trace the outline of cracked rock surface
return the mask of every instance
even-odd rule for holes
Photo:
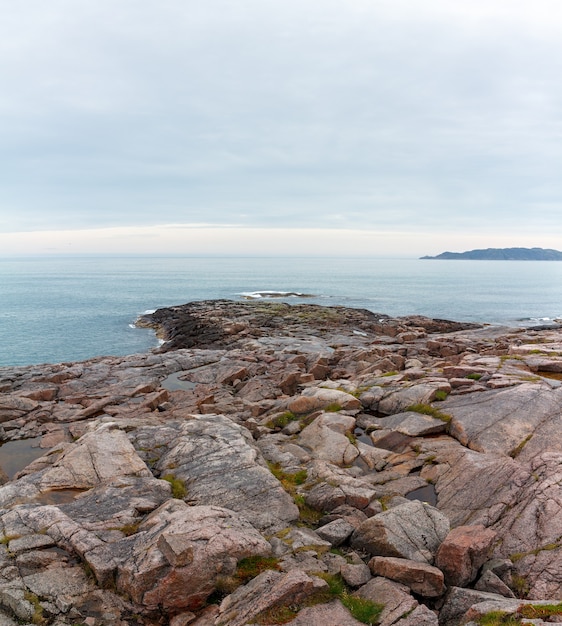
[[[562,400],[561,373],[562,331],[556,327],[533,330],[483,326],[416,317],[395,318],[358,309],[261,302],[208,301],[162,309],[139,320],[166,341],[159,350],[125,357],[99,357],[82,362],[0,368],[0,466],[5,465],[0,482],[0,625],[33,624],[105,626],[214,626],[286,623],[295,625],[354,626],[360,623],[350,598],[367,602],[373,612],[369,623],[393,626],[470,624],[494,609],[516,617],[539,601],[557,602],[562,593]]]

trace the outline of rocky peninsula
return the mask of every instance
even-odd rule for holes
[[[459,323],[415,316],[398,318],[356,309],[264,302],[207,301],[163,309],[139,319],[139,325],[154,328],[164,345],[148,353],[122,357],[100,357],[81,362],[0,368],[0,463],[6,471],[0,490],[0,626],[39,624],[58,626],[228,626],[288,624],[295,626],[437,626],[562,623],[562,330],[557,326],[525,329]],[[35,458],[10,471],[7,464],[10,445]]]

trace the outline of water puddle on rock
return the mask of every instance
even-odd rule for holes
[[[6,442],[0,446],[0,466],[11,480],[17,473],[23,469],[33,461],[45,454],[47,451],[39,447],[40,437]]]
[[[373,442],[369,434],[366,433],[364,429],[357,427],[356,427],[353,434],[354,434],[355,439],[359,442],[363,443],[370,446],[373,446]]]
[[[65,489],[47,491],[40,494],[34,498],[34,502],[36,502],[45,505],[52,505],[63,504],[73,502],[78,495],[82,494],[86,490],[69,488]]]
[[[419,500],[427,503],[432,506],[436,506],[437,502],[437,496],[435,488],[433,484],[428,484],[428,485],[421,487],[410,492],[405,495],[408,500]]]
[[[197,383],[181,379],[180,376],[184,374],[184,372],[176,372],[171,374],[162,381],[160,385],[163,388],[169,391],[184,390],[190,390],[194,389],[197,385]]]

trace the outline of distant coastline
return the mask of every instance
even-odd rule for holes
[[[553,249],[533,248],[499,248],[477,249],[460,253],[447,251],[435,256],[424,256],[419,258],[426,260],[482,260],[547,261],[562,261],[562,252]]]

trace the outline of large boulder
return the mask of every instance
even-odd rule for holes
[[[322,413],[300,433],[299,443],[312,451],[315,458],[324,460],[340,466],[349,465],[360,455],[359,451],[346,435],[352,433],[356,421],[351,416],[335,413]]]
[[[136,534],[120,542],[116,549],[119,561],[116,581],[117,589],[139,604],[151,610],[155,610],[160,607],[167,611],[201,608],[207,597],[214,591],[218,578],[231,576],[235,571],[238,560],[251,556],[271,554],[271,545],[243,518],[229,510],[213,506],[189,506],[180,500],[170,500],[147,517]]]
[[[438,568],[443,571],[446,583],[450,586],[464,587],[475,579],[480,568],[490,556],[497,534],[492,530],[480,525],[474,526],[465,526],[454,528],[447,536],[439,548],[435,561]]]
[[[423,597],[436,597],[440,596],[444,593],[445,589],[443,572],[436,567],[427,564],[400,558],[374,556],[369,563],[369,567],[373,575],[387,578],[403,584],[407,586],[415,593]]]
[[[262,573],[245,585],[226,597],[220,605],[219,616],[216,622],[216,626],[242,626],[252,622],[254,618],[263,613],[281,606],[297,605],[316,592],[327,587],[326,583],[320,579],[311,577],[303,571],[298,569],[294,569],[286,573],[281,573],[270,570]]]
[[[164,475],[170,473],[185,483],[190,504],[213,505],[228,508],[243,515],[257,528],[275,532],[285,527],[287,523],[298,518],[299,512],[293,501],[267,467],[248,430],[221,415],[202,415],[186,421],[169,425],[169,432],[163,447],[165,451],[157,465],[157,469]],[[147,434],[157,430],[150,430]]]
[[[374,556],[386,556],[403,558],[424,563],[432,564],[437,550],[449,532],[450,528],[447,517],[430,505],[417,501],[412,501],[400,505],[369,518],[358,527],[352,536],[351,541],[353,547],[366,551]]]

